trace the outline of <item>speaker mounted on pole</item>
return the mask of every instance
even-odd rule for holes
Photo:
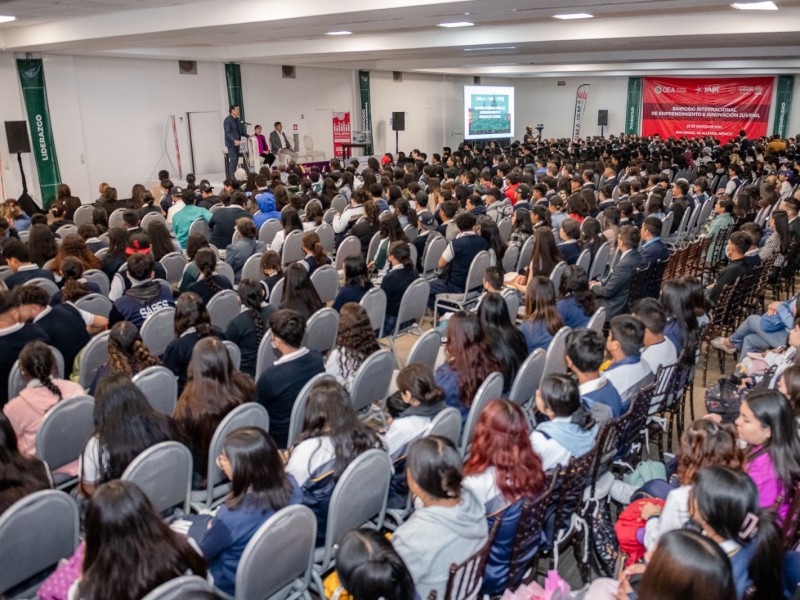
[[[31,146],[26,121],[5,121],[5,128],[9,154],[31,153]]]
[[[405,112],[392,112],[392,129],[395,131],[405,131]]]

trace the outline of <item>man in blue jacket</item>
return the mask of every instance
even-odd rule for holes
[[[642,258],[642,262],[647,264],[648,268],[658,261],[667,260],[669,257],[669,250],[660,237],[662,229],[662,220],[654,216],[649,216],[644,221],[641,228],[641,238],[644,242],[640,252]]]
[[[225,144],[228,154],[229,161],[228,176],[233,176],[237,168],[242,135],[241,124],[239,120],[240,112],[239,106],[231,105],[228,116],[224,120],[223,124]]]

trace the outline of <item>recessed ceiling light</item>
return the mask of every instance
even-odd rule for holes
[[[765,1],[758,2],[738,3],[733,3],[730,5],[734,8],[741,10],[779,10],[775,3],[770,0]]]
[[[353,33],[350,31],[342,30],[340,31],[331,31],[326,33],[326,35],[333,36],[343,36],[350,35]]]
[[[553,16],[553,18],[564,20],[569,20],[584,19],[593,18],[593,15],[588,13],[570,13],[566,14],[558,14]]]
[[[0,15],[0,23],[1,23],[9,22],[17,20],[15,16],[8,16]]]
[[[456,22],[449,22],[439,23],[437,26],[445,28],[452,28],[469,27],[474,26],[474,23],[466,21],[460,21]]]
[[[468,52],[477,51],[487,51],[506,50],[515,49],[517,46],[498,46],[496,47],[491,47],[469,48],[464,48],[464,51]]]

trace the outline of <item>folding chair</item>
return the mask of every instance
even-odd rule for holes
[[[132,382],[140,389],[154,409],[169,416],[173,415],[176,407],[178,396],[178,380],[174,373],[169,369],[163,366],[156,365],[144,369],[132,378]]]
[[[183,514],[188,514],[190,509],[190,500],[193,467],[191,451],[183,444],[173,441],[166,441],[153,445],[142,452],[127,466],[120,479],[136,484],[148,498],[159,513],[164,514],[169,512],[168,519],[173,519]]]

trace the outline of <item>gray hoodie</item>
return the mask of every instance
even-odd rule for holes
[[[407,522],[398,528],[392,537],[392,544],[407,566],[412,576],[418,596],[423,599],[427,598],[432,590],[437,590],[437,597],[444,598],[450,566],[464,561],[484,546],[488,540],[488,528],[483,506],[468,488],[462,487],[461,501],[454,507],[432,506],[416,510]],[[458,600],[472,600],[476,595]]]

